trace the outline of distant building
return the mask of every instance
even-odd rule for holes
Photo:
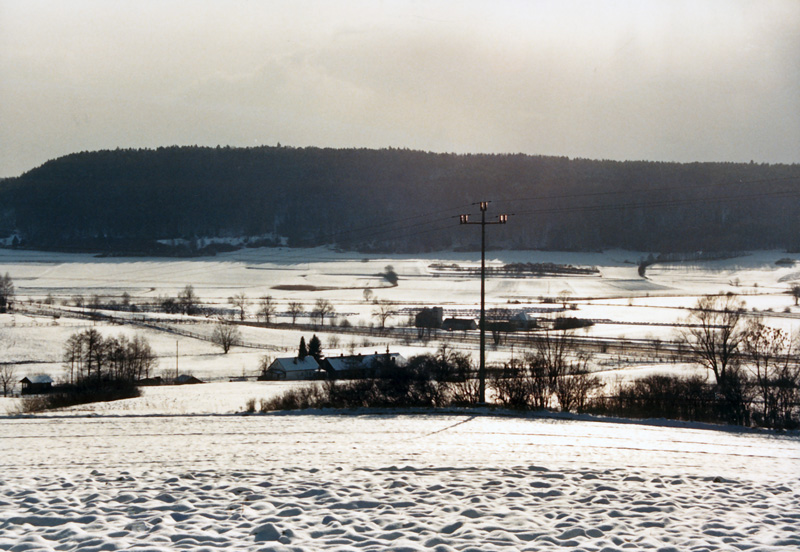
[[[519,311],[510,318],[510,322],[516,326],[516,329],[525,330],[532,328],[536,328],[537,324],[535,319],[528,316],[528,314],[524,311]]]
[[[25,395],[49,393],[52,389],[53,379],[47,375],[36,375],[34,376],[28,376],[19,381],[22,387],[21,394]]]
[[[270,365],[264,373],[257,379],[262,380],[310,380],[319,378],[320,364],[310,355],[301,359],[294,357],[276,358]]]
[[[177,377],[174,382],[176,385],[199,384],[204,382],[192,375],[184,374]]]
[[[408,361],[398,353],[376,353],[368,355],[362,354],[327,358],[322,361],[321,367],[329,379],[358,379],[368,377],[380,377],[383,370],[390,370],[395,366],[404,366]]]
[[[437,329],[442,327],[443,317],[443,307],[425,307],[415,315],[415,327],[420,328],[430,328]]]
[[[474,319],[469,319],[449,318],[444,320],[442,324],[442,329],[448,331],[469,330],[473,330],[477,329],[477,325]]]

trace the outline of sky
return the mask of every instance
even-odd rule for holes
[[[285,0],[94,0],[0,0],[0,177],[15,176],[61,155],[88,150],[189,145],[403,148],[456,153],[519,153],[622,160],[800,163],[800,0]]]

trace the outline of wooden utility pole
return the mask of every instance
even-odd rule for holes
[[[486,213],[489,201],[483,201],[478,203],[481,213],[481,222],[473,222],[469,221],[469,214],[464,214],[460,215],[460,224],[481,224],[481,279],[480,320],[479,324],[480,338],[479,379],[479,403],[485,403],[486,377],[485,352],[485,329],[486,325],[485,304],[485,226],[491,224],[506,224],[508,220],[508,214],[503,214],[499,215],[496,221],[486,221]]]

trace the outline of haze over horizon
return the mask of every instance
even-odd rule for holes
[[[799,163],[800,154],[800,3],[792,0],[598,1],[371,1],[367,0],[272,2],[229,0],[109,2],[98,1],[0,0],[0,177],[19,175],[53,158],[83,150],[186,145],[364,147],[394,147],[454,153],[516,153],[624,160]]]

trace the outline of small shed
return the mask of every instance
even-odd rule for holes
[[[35,375],[24,377],[20,382],[22,387],[21,394],[25,395],[49,393],[52,389],[53,379],[47,375]]]
[[[192,375],[186,374],[182,374],[175,379],[174,383],[177,385],[198,384],[205,383]]]
[[[319,364],[315,358],[309,355],[301,359],[297,357],[290,357],[278,358],[273,361],[264,373],[258,380],[307,380],[316,379],[319,374]]]

